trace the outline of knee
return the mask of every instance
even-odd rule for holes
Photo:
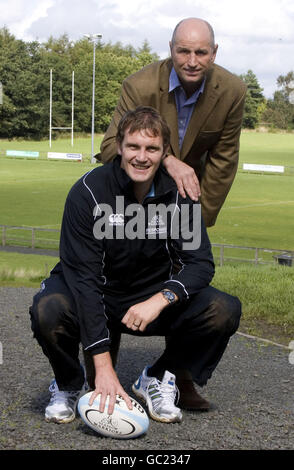
[[[53,333],[57,331],[60,324],[61,313],[68,308],[68,303],[66,298],[61,294],[57,293],[55,294],[51,294],[39,297],[35,296],[33,303],[34,304],[30,307],[31,325],[34,336],[38,338],[41,337],[53,338]]]
[[[221,333],[232,335],[238,328],[242,311],[241,308],[241,303],[238,298],[225,293],[219,293],[216,297],[213,302],[212,307],[213,315],[212,320],[213,324],[213,328],[217,330]]]

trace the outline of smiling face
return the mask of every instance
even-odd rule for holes
[[[207,72],[214,62],[218,46],[214,44],[214,40],[211,32],[205,21],[194,19],[189,19],[182,22],[176,29],[173,39],[170,44],[172,61],[176,72],[182,85],[188,96],[192,94],[200,85],[207,73]]]
[[[126,130],[122,143],[118,145],[118,152],[121,156],[121,166],[125,171],[134,183],[135,189],[140,189],[140,193],[147,193],[151,185],[156,172],[158,169],[164,154],[163,140],[161,135],[154,136],[149,129],[144,129],[130,133]]]

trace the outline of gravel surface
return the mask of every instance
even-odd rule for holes
[[[211,411],[199,413],[184,411],[182,424],[162,424],[151,420],[148,434],[137,439],[123,441],[101,437],[84,424],[79,417],[71,423],[65,425],[47,424],[44,420],[44,410],[49,398],[48,387],[52,377],[51,368],[31,332],[28,308],[36,289],[24,288],[2,288],[0,290],[0,339],[2,346],[2,358],[0,365],[0,450],[9,450],[124,450],[176,450],[180,451],[207,450],[294,450],[294,366],[288,362],[289,351],[236,334],[232,339],[214,375],[201,393],[215,405]],[[146,363],[150,363],[159,355],[164,343],[162,338],[139,338],[123,335],[117,371],[122,384],[131,395],[130,387]]]

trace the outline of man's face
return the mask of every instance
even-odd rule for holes
[[[153,136],[146,130],[137,131],[131,134],[127,130],[121,145],[118,144],[118,153],[122,155],[121,166],[134,183],[151,184],[157,170],[161,162],[164,152],[162,137],[161,136]]]
[[[208,28],[204,25],[200,25],[196,27],[188,23],[188,24],[180,26],[177,32],[174,44],[170,44],[172,61],[176,72],[186,92],[191,94],[197,89],[203,80],[211,66],[214,62],[217,50],[217,46],[213,47],[211,44],[211,39]]]

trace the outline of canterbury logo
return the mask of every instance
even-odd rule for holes
[[[109,217],[109,221],[110,225],[124,225],[124,214],[120,213],[115,213],[117,214],[110,214]]]

